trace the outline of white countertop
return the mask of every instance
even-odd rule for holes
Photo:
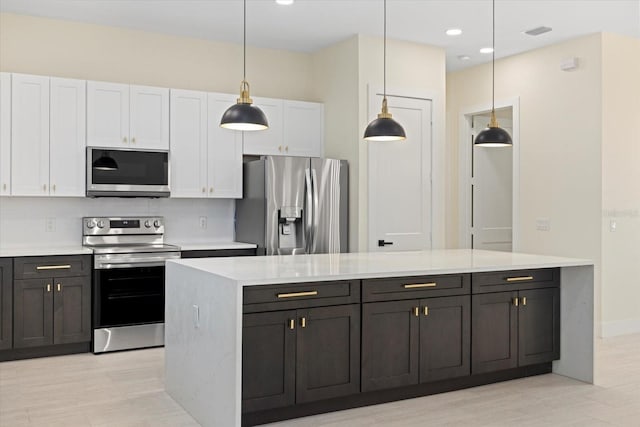
[[[191,267],[239,282],[244,286],[305,281],[319,281],[352,279],[359,278],[393,277],[491,271],[578,266],[593,265],[591,261],[578,259],[528,254],[464,249],[419,251],[405,252],[383,252],[305,255],[188,259],[167,261]]]
[[[72,246],[58,246],[36,247],[18,247],[0,248],[0,257],[10,257],[33,256],[44,256],[67,255],[90,255],[94,252],[90,249],[77,244]]]
[[[180,247],[182,251],[201,250],[214,250],[237,249],[253,249],[258,246],[254,244],[230,241],[197,242],[189,242],[169,241],[165,243],[176,245]]]

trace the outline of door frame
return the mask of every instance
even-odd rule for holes
[[[430,203],[431,227],[429,231],[432,249],[440,249],[445,247],[445,206],[444,175],[445,168],[444,139],[444,129],[445,117],[441,97],[434,92],[393,88],[388,89],[385,95],[390,96],[431,101],[431,126],[430,179],[431,187],[430,192],[431,198]],[[371,226],[370,217],[375,196],[371,190],[370,148],[367,144],[366,152],[367,176],[367,228],[366,251],[370,251],[374,240],[370,237],[375,233]],[[369,83],[367,94],[367,123],[375,117],[379,111],[380,105],[376,98],[377,95],[383,96],[383,91],[381,87],[375,87]]]
[[[491,104],[487,103],[461,109],[459,120],[458,162],[459,176],[458,180],[459,210],[459,221],[458,244],[460,248],[471,248],[471,214],[472,210],[471,201],[471,150],[469,150],[469,143],[472,133],[472,117],[479,114],[491,113]],[[495,101],[495,109],[512,107],[513,140],[512,153],[513,157],[512,182],[512,251],[517,252],[520,248],[520,217],[519,213],[520,175],[520,116],[519,97]]]

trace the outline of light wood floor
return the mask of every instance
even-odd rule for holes
[[[599,341],[597,356],[599,385],[594,386],[551,374],[437,395],[277,423],[277,426],[455,426],[640,426],[640,334]],[[163,392],[163,349],[149,349],[96,356],[87,354],[0,363],[0,427],[36,426],[49,427],[101,426],[126,427],[197,427],[197,423]]]

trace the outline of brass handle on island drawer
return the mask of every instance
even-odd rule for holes
[[[412,284],[406,284],[402,286],[406,289],[422,288],[431,287],[436,287],[437,285],[437,283],[433,282],[432,283]]]
[[[61,285],[59,282],[57,285],[57,291],[60,292],[61,292],[62,288],[61,290]]]
[[[429,312],[429,310],[428,306],[424,306],[423,311],[424,309],[424,316],[428,316]]]
[[[521,302],[522,306],[526,306],[527,302],[527,298],[526,297],[522,297],[521,300]]]
[[[318,292],[316,291],[305,291],[303,292],[299,292],[287,293],[277,294],[278,299],[279,298],[288,298],[297,297],[310,296],[314,296],[318,294]]]
[[[289,319],[289,329],[293,330],[294,328],[295,330],[295,320],[293,319]]]
[[[515,307],[518,307],[519,305],[519,297],[518,299],[517,297],[512,299],[512,302]]]
[[[301,319],[301,326],[302,328],[306,328],[306,319],[307,318],[303,317]]]
[[[45,266],[38,266],[37,265],[36,270],[53,270],[66,269],[70,269],[71,267],[71,265],[47,265]]]
[[[419,316],[419,307],[414,307],[413,310],[414,315],[417,317]]]
[[[506,278],[507,283],[508,282],[512,282],[525,281],[533,280],[533,277],[531,276],[522,276],[518,277],[510,277]]]

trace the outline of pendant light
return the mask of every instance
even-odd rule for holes
[[[250,97],[250,91],[249,84],[246,79],[246,0],[243,0],[243,79],[240,86],[240,96],[237,100],[237,103],[228,108],[224,113],[221,119],[220,126],[227,129],[246,131],[250,131],[263,130],[268,128],[268,122],[264,113],[259,107],[252,105],[252,100]]]
[[[109,155],[107,151],[103,151],[101,156],[92,163],[92,168],[94,169],[106,171],[111,171],[118,170],[118,165],[116,161],[111,157]]]
[[[502,147],[512,145],[512,140],[507,131],[499,127],[495,113],[495,0],[492,0],[492,7],[493,19],[492,24],[493,32],[492,45],[493,49],[492,56],[492,106],[489,126],[482,131],[475,137],[474,145],[486,147]]]
[[[383,94],[382,109],[375,119],[369,123],[364,133],[364,139],[368,141],[396,141],[406,139],[406,135],[402,126],[396,121],[392,117],[388,110],[386,94],[386,11],[386,0],[384,0],[384,19],[383,42]]]

